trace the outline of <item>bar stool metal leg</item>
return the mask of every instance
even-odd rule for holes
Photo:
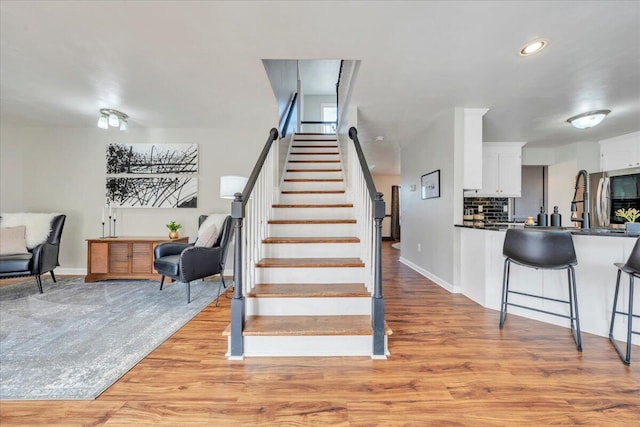
[[[504,325],[506,319],[508,298],[508,288],[510,268],[510,263],[509,259],[505,259],[504,265],[503,276],[502,296],[501,301],[501,310],[499,326],[501,330]]]
[[[569,295],[571,324],[571,328],[576,346],[578,351],[582,352],[582,345],[580,328],[578,308],[577,299],[577,293],[575,275],[575,271],[573,266],[569,266],[568,270],[569,288]],[[575,319],[575,329],[574,326],[574,317]]]
[[[631,350],[633,329],[633,317],[634,287],[634,276],[630,274],[629,291],[629,298],[628,317],[627,340],[626,355],[625,359],[627,364],[630,364],[631,360]]]
[[[632,333],[638,333],[633,331],[633,317],[638,317],[633,315],[634,290],[634,275],[629,273],[629,296],[628,311],[627,313],[617,310],[617,306],[619,294],[621,273],[620,268],[618,271],[614,296],[614,300],[609,335],[610,340],[622,361],[626,365],[630,365],[631,359]],[[615,340],[613,334],[616,314],[627,315],[627,334],[626,351],[623,352]]]

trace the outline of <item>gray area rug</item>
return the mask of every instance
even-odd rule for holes
[[[91,400],[95,398],[213,301],[217,295],[219,279],[191,282],[191,303],[187,305],[185,285],[178,282],[165,284],[163,291],[159,291],[158,283],[151,281],[126,280],[86,283],[81,279],[60,279],[55,283],[48,277],[44,282],[44,294],[39,294],[34,279],[12,285],[0,287],[0,399],[31,400]]]

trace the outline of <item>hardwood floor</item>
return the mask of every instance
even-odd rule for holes
[[[625,367],[606,338],[583,333],[583,353],[577,352],[568,329],[510,315],[502,331],[497,327],[499,313],[482,308],[462,295],[450,294],[397,261],[399,253],[384,241],[384,289],[388,325],[394,332],[389,338],[390,359],[384,361],[367,358],[256,358],[238,362],[225,360],[226,338],[221,335],[228,323],[230,300],[222,297],[219,308],[212,304],[135,367],[94,401],[0,401],[0,426],[66,425],[101,426],[163,425],[178,426],[387,426],[408,425],[467,426],[575,425],[608,426],[637,425],[640,414],[640,351],[635,347],[631,367]]]

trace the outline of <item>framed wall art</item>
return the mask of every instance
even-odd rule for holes
[[[425,174],[421,176],[421,197],[424,201],[424,199],[436,198],[440,197],[440,170],[435,170],[435,171]]]
[[[154,208],[197,208],[198,172],[198,144],[108,144],[106,148],[106,196],[108,205],[129,208],[147,207]]]

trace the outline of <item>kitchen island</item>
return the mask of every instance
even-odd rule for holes
[[[613,264],[617,262],[626,262],[638,237],[638,233],[630,233],[620,230],[564,228],[572,234],[578,262],[575,268],[581,329],[585,332],[607,337],[610,323],[617,269]],[[489,225],[482,227],[456,225],[460,234],[460,289],[463,294],[485,307],[500,311],[504,259],[502,251],[506,230],[511,227],[524,227],[520,225]],[[559,299],[568,300],[567,273],[563,270],[538,270],[511,264],[510,288]],[[515,303],[519,300],[527,305],[551,311],[568,313],[567,305],[510,294],[510,301]],[[510,307],[508,313],[563,326],[569,328],[568,320],[533,311]],[[626,336],[626,317],[619,315],[614,332],[617,338]],[[625,286],[621,286],[622,301],[628,301],[628,275],[622,274]],[[640,313],[640,300],[636,294],[634,313]],[[640,336],[634,334],[632,342],[640,345]],[[530,227],[535,230],[544,227]],[[626,302],[623,306],[626,312]]]

